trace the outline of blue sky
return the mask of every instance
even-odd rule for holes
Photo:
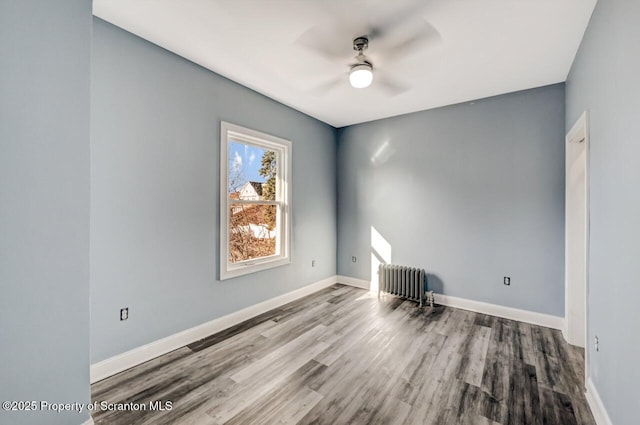
[[[266,149],[256,147],[242,143],[231,141],[228,152],[229,152],[229,161],[230,167],[236,167],[240,169],[244,178],[243,183],[250,181],[265,182],[264,178],[258,172],[261,166],[261,159]]]

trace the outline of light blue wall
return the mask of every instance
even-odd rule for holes
[[[89,399],[89,99],[91,14],[91,2],[83,0],[50,1],[46,0],[1,1],[0,6],[0,400],[30,400],[63,403],[87,403]],[[80,424],[88,418],[86,411],[82,413],[44,411],[32,412],[7,412],[0,409],[0,423],[15,425],[37,424],[58,425]]]
[[[630,425],[638,423],[638,412],[640,372],[640,333],[638,329],[640,322],[640,262],[638,244],[640,237],[640,136],[640,57],[638,47],[640,43],[640,2],[627,0],[607,0],[598,3],[567,81],[567,104],[566,125],[568,130],[585,109],[590,112],[590,254],[588,307],[590,375],[614,425]],[[595,353],[592,342],[596,334],[600,339],[600,351]]]
[[[375,228],[391,247],[392,263],[424,267],[430,275],[431,288],[439,293],[560,316],[564,310],[564,85],[560,84],[540,88],[358,125],[340,129],[338,151],[339,188],[338,193],[338,273],[342,275],[369,280],[372,248],[371,227]],[[512,278],[510,287],[503,285],[504,275]]]
[[[95,362],[334,275],[336,268],[336,202],[335,129],[217,75],[101,20],[94,19],[92,73],[91,210],[91,360]],[[293,164],[293,241],[292,264],[230,280],[218,281],[220,120],[227,121],[292,140]],[[119,308],[129,306],[129,320],[119,322]],[[311,267],[312,258],[316,260],[316,268]]]

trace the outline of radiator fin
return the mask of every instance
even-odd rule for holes
[[[378,289],[378,296],[382,292],[416,301],[422,306],[427,298],[433,306],[433,299],[430,293],[426,295],[427,287],[427,281],[426,272],[422,269],[412,267],[390,264],[380,264],[378,271],[378,278],[379,282]]]

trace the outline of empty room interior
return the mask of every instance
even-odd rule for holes
[[[85,425],[176,424],[637,425],[640,400],[640,190],[640,2],[636,0],[272,0],[60,0],[0,0],[0,390],[2,425]]]

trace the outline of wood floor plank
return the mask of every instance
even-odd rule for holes
[[[187,346],[194,351],[199,351],[203,349],[216,344],[264,322],[269,321],[275,323],[284,322],[291,317],[302,311],[305,311],[310,304],[314,306],[332,298],[335,292],[342,290],[344,286],[334,285],[313,294],[252,318],[239,324],[188,345]]]
[[[321,374],[327,367],[311,360],[295,372],[292,376],[285,380],[272,391],[247,407],[225,423],[229,425],[241,425],[249,423],[256,424],[268,424],[277,423],[296,424],[324,397],[318,393],[308,388],[305,384],[310,377]]]
[[[346,326],[339,327],[332,336],[319,339],[327,344],[329,347],[314,358],[327,366],[333,365],[332,364],[345,353],[356,347],[358,347],[362,340],[370,331],[376,327],[376,323],[372,321],[363,324],[356,320],[345,320]],[[355,314],[362,313],[355,309]]]
[[[559,412],[560,423],[564,425],[577,425],[574,411],[573,404],[570,397],[564,394],[558,393],[554,393],[555,398],[556,406]]]
[[[260,333],[267,338],[275,338],[282,335],[290,336],[294,338],[304,333],[318,324],[317,319],[318,315],[322,314],[326,314],[330,311],[335,308],[336,305],[325,302],[312,307],[305,311],[300,313],[299,317],[295,320],[291,320],[275,323],[275,326],[269,328]]]
[[[223,331],[188,345],[186,346],[194,352],[200,351],[211,346],[215,345],[249,331],[256,332],[257,329],[262,332],[277,325],[277,322],[268,318],[261,317],[248,320]]]
[[[460,348],[466,339],[464,335],[457,335],[450,331],[444,345],[438,354],[432,366],[428,381],[421,387],[413,404],[415,412],[410,416],[413,424],[426,423],[438,423],[442,421],[446,422],[448,420],[442,415],[449,414],[444,410],[448,410],[449,402],[451,396],[455,396],[456,387],[459,383],[455,375],[461,359]]]
[[[583,351],[566,343],[559,331],[482,314],[441,306],[418,308],[416,303],[390,296],[377,297],[366,291],[341,285],[335,285],[92,385],[92,400],[116,403],[173,401],[172,411],[98,411],[93,414],[95,425],[159,425],[318,424],[489,425],[596,425],[584,397]]]
[[[524,363],[534,365],[535,363],[535,358],[533,346],[532,331],[531,332],[532,325],[526,323],[518,322],[514,328],[514,332],[518,332],[520,341],[520,345],[521,349],[520,356]]]
[[[467,415],[463,418],[463,423],[462,421],[461,425],[502,425],[499,423],[491,420],[485,417],[477,415]]]
[[[477,387],[481,386],[482,379],[490,340],[491,329],[487,327],[474,325],[469,344],[466,345],[462,361],[466,366],[462,378],[466,382]]]
[[[316,355],[325,350],[329,346],[325,343],[318,341],[319,336],[326,332],[327,328],[323,325],[318,325],[304,334],[244,368],[230,377],[237,383],[242,383],[250,379],[254,381],[266,378],[273,375],[282,374],[288,375],[310,360]]]
[[[310,387],[325,397],[299,422],[303,424],[338,423],[346,421],[358,410],[370,384],[372,377],[379,376],[376,369],[379,365],[379,356],[373,355],[365,355],[358,357],[353,357],[349,355],[344,355],[334,365],[326,370],[323,376],[310,382]],[[350,365],[348,369],[336,368],[338,364]],[[375,338],[383,338],[383,335],[371,335]]]
[[[269,354],[263,358],[256,361],[231,376],[231,380],[238,384],[233,391],[214,408],[210,409],[207,413],[216,419],[217,423],[223,424],[230,420],[241,412],[257,402],[267,394],[273,391],[292,374],[306,363],[313,359],[313,357],[326,348],[326,344],[317,341],[318,336],[327,329],[324,325],[319,325],[308,332]]]
[[[288,411],[287,409],[278,415],[277,422],[279,424],[292,425],[299,423],[302,418],[323,398],[323,396],[305,387],[301,392],[297,394],[291,399],[287,405]],[[264,421],[264,425],[275,423],[275,421]]]

